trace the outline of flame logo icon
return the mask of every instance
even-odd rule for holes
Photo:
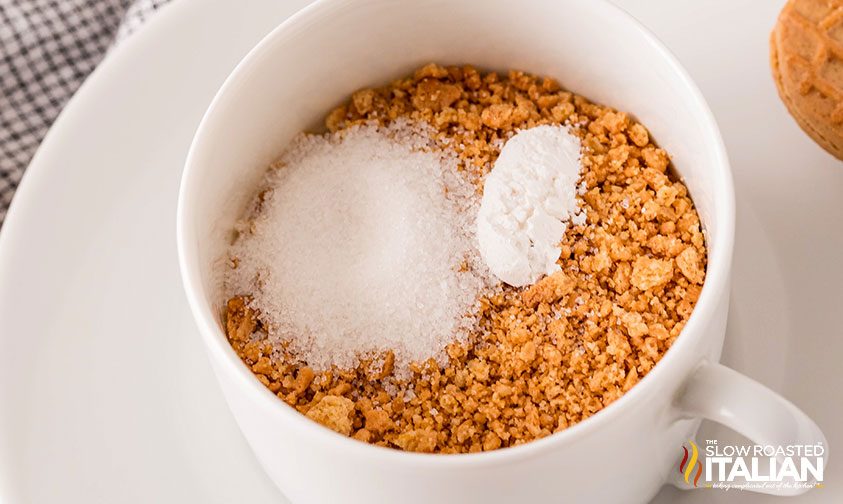
[[[689,458],[689,450],[684,445],[682,446],[684,454],[679,466],[679,472],[684,475],[684,480],[687,484],[691,484],[690,478],[696,466],[696,473],[693,479],[693,486],[697,488],[702,471],[702,463],[698,460],[699,456],[698,446],[693,441],[689,440],[691,446],[690,461]]]

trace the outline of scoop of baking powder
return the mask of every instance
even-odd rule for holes
[[[477,221],[477,232],[480,254],[493,274],[505,283],[518,287],[533,283],[542,276],[551,274],[560,269],[557,263],[561,250],[559,246],[570,219],[577,224],[585,222],[585,214],[579,213],[576,200],[577,184],[580,172],[580,140],[565,127],[544,125],[521,131],[507,141],[485,182],[483,195]]]

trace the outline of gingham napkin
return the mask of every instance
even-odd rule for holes
[[[131,33],[168,0],[0,0],[0,226],[25,169],[46,132],[64,105],[109,49]]]

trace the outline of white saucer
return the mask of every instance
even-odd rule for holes
[[[178,0],[110,55],[61,114],[24,177],[0,238],[0,502],[132,503],[284,502],[248,450],[220,395],[182,293],[176,262],[174,219],[178,184],[186,149],[208,101],[239,58],[269,30],[307,1],[252,0],[248,3],[220,0]],[[819,422],[834,450],[843,444],[840,361],[843,356],[843,332],[838,318],[843,306],[843,165],[820,150],[798,129],[776,97],[767,62],[768,32],[783,1],[733,0],[617,0],[652,29],[674,50],[700,85],[720,123],[734,166],[739,206],[734,292],[725,361],[787,396]],[[663,490],[657,502],[762,502],[763,497],[737,492]],[[843,465],[833,455],[825,486],[791,502],[843,501]],[[728,439],[729,434],[708,425],[699,438]]]

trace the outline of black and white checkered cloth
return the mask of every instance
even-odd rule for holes
[[[129,35],[158,8],[170,0],[0,0],[0,226],[23,173],[44,135],[63,107],[89,73],[96,67],[110,47]]]

